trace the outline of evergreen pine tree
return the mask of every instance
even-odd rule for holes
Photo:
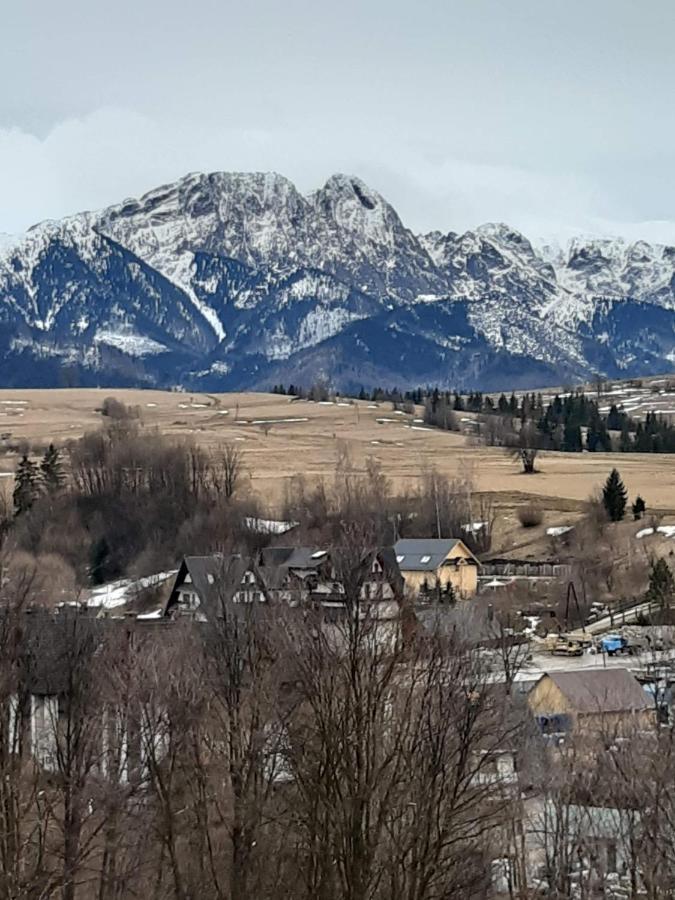
[[[597,434],[597,449],[606,452],[612,452],[613,449],[612,444],[611,436],[608,431],[604,421],[600,421]]]
[[[101,537],[91,545],[89,553],[89,573],[92,584],[96,585],[103,584],[112,577],[114,577],[115,571],[111,558],[111,553],[109,544],[105,537]]]
[[[663,609],[670,606],[675,595],[675,578],[665,559],[661,558],[652,563],[649,578],[649,586],[645,597],[646,601],[657,604]]]
[[[623,519],[627,500],[627,492],[618,471],[615,467],[608,477],[602,492],[603,504],[611,521],[619,521]]]
[[[60,454],[53,444],[50,444],[43,457],[40,467],[42,477],[44,485],[48,493],[52,494],[58,491],[64,482],[64,477]]]
[[[619,450],[623,453],[630,453],[633,448],[633,443],[630,436],[630,432],[628,430],[628,423],[626,421],[621,428],[621,436],[619,439]]]
[[[39,495],[40,489],[39,471],[37,465],[29,459],[27,455],[24,455],[18,465],[15,476],[15,485],[13,495],[13,499],[15,514],[18,515],[28,510],[33,504]]]
[[[586,437],[586,446],[589,452],[595,452],[598,448],[600,439],[598,431],[596,430],[597,424],[593,423],[588,426]]]
[[[582,450],[582,436],[580,427],[570,422],[565,425],[564,431],[563,448],[568,452],[578,452]]]
[[[646,509],[646,504],[642,497],[638,495],[633,503],[631,507],[634,519],[636,521],[640,519],[643,515]]]

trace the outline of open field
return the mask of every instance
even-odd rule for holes
[[[546,506],[559,525],[566,513],[573,518],[586,498],[600,487],[612,465],[618,465],[632,498],[638,491],[646,498],[649,508],[675,515],[675,457],[667,455],[543,453],[537,463],[541,471],[533,476],[521,475],[517,464],[501,449],[473,446],[467,436],[425,428],[417,418],[392,410],[391,405],[362,402],[317,403],[268,394],[234,394],[210,395],[130,390],[49,390],[0,390],[0,432],[5,446],[27,441],[34,447],[53,441],[60,446],[105,422],[99,411],[104,398],[112,395],[127,404],[139,407],[145,427],[155,427],[178,437],[190,437],[210,448],[229,441],[240,443],[254,489],[273,506],[281,500],[284,480],[302,472],[308,479],[331,478],[341,445],[348,448],[355,468],[363,467],[368,456],[378,460],[398,489],[413,489],[425,467],[433,466],[453,478],[471,473],[477,490],[496,494],[501,508],[519,503],[527,493],[547,499]],[[0,456],[0,474],[9,479],[14,468],[15,454]]]

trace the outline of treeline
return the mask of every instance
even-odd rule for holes
[[[632,418],[614,402],[606,412],[602,412],[596,399],[581,391],[557,395],[545,405],[541,392],[530,392],[518,397],[512,392],[509,397],[503,393],[496,399],[479,391],[465,393],[429,388],[404,391],[379,388],[367,391],[362,387],[357,395],[347,395],[354,399],[373,402],[389,402],[412,413],[415,406],[424,406],[424,422],[431,426],[454,431],[461,430],[457,413],[468,412],[502,419],[501,425],[492,421],[481,421],[481,430],[491,444],[514,444],[514,435],[526,423],[539,448],[572,452],[608,452],[675,453],[675,428],[665,416],[655,412],[648,412],[643,421]],[[306,390],[292,383],[286,389],[282,384],[273,386],[273,392],[323,402],[336,394],[323,384],[316,384]]]
[[[593,452],[644,452],[675,453],[675,428],[666,417],[655,412],[647,412],[644,421],[634,419],[613,402],[607,412],[601,412],[598,401],[581,391],[556,396],[545,405],[541,393],[527,393],[518,398],[514,393],[508,397],[502,393],[497,399],[475,392],[465,395],[435,389],[423,397],[424,419],[427,424],[458,431],[457,412],[467,411],[482,414],[485,418],[479,425],[491,443],[513,444],[513,435],[525,429],[539,448],[571,452],[586,450]],[[501,419],[501,428],[487,417]]]

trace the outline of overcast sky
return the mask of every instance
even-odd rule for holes
[[[416,230],[462,230],[487,221],[506,221],[533,237],[566,236],[575,231],[613,233],[675,243],[675,52],[675,4],[670,0],[415,0],[118,0],[106,4],[83,0],[4,2],[0,37],[0,231],[18,232],[39,220],[105,206],[196,170],[275,170],[289,176],[303,192],[318,186],[335,171],[357,174],[394,204],[407,225]]]

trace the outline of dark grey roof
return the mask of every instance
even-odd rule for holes
[[[201,607],[205,611],[224,600],[229,600],[231,595],[239,588],[244,574],[253,564],[242,556],[236,554],[229,556],[216,555],[206,556],[191,556],[185,557],[177,575],[174,586],[165,608],[165,614],[172,608],[177,599],[179,588],[185,583],[187,574],[199,598]]]
[[[395,544],[394,548],[400,569],[406,571],[434,571],[439,568],[443,561],[452,550],[460,543],[459,539],[401,539]]]
[[[618,668],[614,669],[590,669],[547,673],[548,676],[565,696],[575,711],[583,713],[604,712],[619,712],[651,709],[653,705],[646,692],[637,680],[627,669]]]

